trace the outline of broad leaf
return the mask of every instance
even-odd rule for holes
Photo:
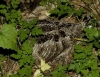
[[[41,60],[41,70],[43,71],[47,70],[51,68],[51,66],[50,66],[46,63],[45,62],[42,58]]]
[[[10,49],[17,50],[17,40],[16,42],[17,35],[16,28],[15,30],[14,24],[4,24],[0,30],[0,47],[4,48],[5,49]]]

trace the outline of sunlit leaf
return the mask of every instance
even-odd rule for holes
[[[34,72],[34,77],[43,77],[43,75],[40,71],[40,69],[37,69],[35,73]]]
[[[41,68],[42,71],[48,70],[52,67],[50,66],[46,63],[45,62],[42,58],[41,60],[41,64],[40,68]],[[34,77],[43,77],[43,75],[40,70],[40,69],[37,69],[35,73],[34,72]]]
[[[42,58],[41,61],[41,70],[43,71],[47,70],[51,68],[51,66],[46,63],[45,62]]]

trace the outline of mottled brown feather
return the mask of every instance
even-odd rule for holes
[[[81,37],[82,27],[82,25],[80,24],[64,23],[56,21],[50,20],[47,19],[47,20],[38,21],[37,26],[41,26],[41,27],[44,32],[44,34],[40,36],[37,36],[36,40],[37,40],[34,46],[33,51],[33,55],[38,61],[41,58],[45,60],[47,62],[54,62],[64,64],[62,63],[67,63],[68,61],[69,56],[73,51],[73,47],[75,43],[73,40],[73,39],[77,37]]]

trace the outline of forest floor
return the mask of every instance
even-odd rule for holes
[[[75,16],[71,15],[68,17],[64,17],[58,20],[56,17],[51,17],[48,15],[50,11],[54,9],[56,7],[53,5],[52,4],[51,9],[47,10],[45,6],[38,6],[33,10],[30,12],[27,8],[26,10],[22,12],[22,20],[26,20],[29,21],[33,19],[38,18],[40,20],[44,20],[48,18],[51,18],[55,20],[60,22],[64,22],[76,24],[82,22],[89,22],[91,18],[89,16],[90,11],[85,11],[85,14],[81,15],[84,16],[79,20],[77,20],[77,18]],[[6,74],[10,71],[14,74],[16,74],[18,69],[19,69],[19,65],[18,64],[15,60],[12,60],[8,58],[8,59],[2,62],[2,66],[4,71],[5,69],[5,74]],[[81,1],[83,0],[73,0],[71,1],[75,3],[75,7],[76,9],[80,9],[80,7],[82,7],[89,8],[84,4],[85,3]],[[65,73],[70,77],[81,77],[78,73],[78,75],[74,72],[68,71],[70,72]],[[98,11],[100,10],[100,4],[99,6],[97,2],[96,6]],[[100,17],[100,16],[97,15],[99,14],[95,14],[95,16],[99,21]],[[94,9],[93,4],[92,5],[90,1],[91,6],[90,4],[90,7]],[[94,50],[94,54],[96,55],[97,54]],[[72,58],[73,60],[73,58],[72,54],[70,58]],[[34,73],[36,70],[33,70]],[[94,13],[96,12],[94,11],[93,11]]]

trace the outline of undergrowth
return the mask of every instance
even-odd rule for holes
[[[1,27],[0,30],[0,47],[2,47],[4,49],[12,49],[14,53],[10,54],[10,56],[8,55],[10,58],[14,58],[17,62],[18,60],[18,62],[20,66],[20,70],[19,68],[18,73],[10,76],[11,75],[7,75],[7,76],[12,77],[31,77],[32,75],[32,68],[34,64],[35,61],[32,56],[32,47],[34,46],[35,40],[34,36],[38,35],[43,33],[41,29],[38,27],[34,25],[37,23],[37,19],[35,19],[29,22],[21,20],[21,12],[19,8],[18,10],[19,3],[20,5],[20,0],[12,0],[10,4],[4,5],[6,4],[1,4],[0,7],[0,12],[4,19],[0,26]],[[2,76],[2,77],[6,77],[3,73]],[[15,52],[16,50],[16,54]],[[2,71],[2,68],[1,69]]]
[[[100,50],[99,52],[100,48],[99,46],[100,44],[100,39],[99,41],[100,37],[100,30],[98,30],[93,27],[92,28],[88,29],[90,28],[84,28],[85,36],[84,34],[85,39],[88,39],[80,45],[75,45],[75,52],[73,53],[74,59],[72,63],[69,67],[69,71],[70,70],[76,71],[77,74],[81,74],[82,76],[83,77],[99,77],[100,75],[99,76],[100,72],[99,62],[99,58],[100,54],[99,56]]]
[[[37,23],[38,19],[35,19],[29,22],[21,20],[21,12],[19,7],[20,1],[21,0],[13,0],[9,3],[4,4],[0,4],[0,17],[1,21],[0,26],[0,47],[2,47],[5,51],[5,49],[9,50],[9,49],[13,50],[14,53],[8,54],[9,58],[12,58],[18,62],[20,66],[18,71],[17,74],[14,74],[4,75],[3,72],[2,73],[2,77],[31,77],[32,75],[32,67],[33,67],[35,63],[35,59],[33,59],[32,54],[32,49],[34,45],[35,41],[35,36],[43,33],[40,27],[34,25]],[[94,18],[90,20],[90,22],[85,25],[90,27],[85,27],[83,30],[84,35],[82,39],[80,40],[83,43],[75,45],[75,51],[73,54],[74,59],[73,59],[72,63],[68,66],[69,65],[58,65],[58,68],[51,72],[50,75],[53,77],[70,77],[66,75],[66,72],[71,71],[73,71],[77,73],[75,74],[79,74],[83,77],[99,77],[100,71],[99,65],[100,51],[100,31],[96,26],[98,25],[98,21],[95,16]],[[71,0],[59,0],[61,1],[55,0],[57,1],[53,3],[57,5],[55,9],[50,12],[50,14],[55,16],[59,19],[60,17],[64,16],[68,17],[73,15],[74,16],[79,18],[79,17],[83,15],[85,9],[83,8],[77,10],[73,7],[75,6],[69,2]],[[52,4],[54,0],[46,0],[40,3],[42,5],[47,5],[48,9],[51,2]],[[2,61],[6,59],[6,58],[7,57],[2,54],[0,54],[0,71],[2,71],[2,66],[1,63]],[[85,4],[88,4],[84,1],[86,0],[83,0]],[[45,76],[43,77],[48,77],[46,76]],[[1,50],[0,52],[2,52]]]

